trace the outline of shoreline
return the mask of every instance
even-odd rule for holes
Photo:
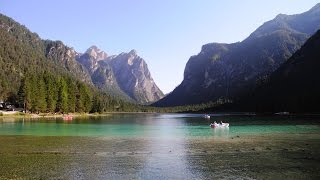
[[[106,112],[99,114],[101,113],[75,113],[61,114],[43,113],[38,114],[30,113],[25,113],[17,111],[0,111],[0,119],[3,118],[9,118],[7,117],[14,118],[62,118],[67,115],[68,116],[77,117],[96,116],[108,116],[114,114],[157,114],[157,112]]]
[[[62,114],[42,113],[38,114],[32,113],[25,113],[18,111],[4,111],[0,110],[0,119],[3,118],[36,118],[63,118],[65,115],[75,117],[80,117],[97,116],[95,117],[103,116],[107,116],[117,114],[200,114],[198,115],[205,114],[223,116],[246,116],[267,117],[320,117],[320,113],[293,113],[286,115],[279,115],[271,113],[262,113],[242,112],[213,112],[201,113],[197,112],[193,113],[189,112],[183,113],[185,112],[115,112],[93,113],[74,113]]]

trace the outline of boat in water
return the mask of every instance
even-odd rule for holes
[[[277,112],[279,113],[275,113],[275,115],[290,115],[290,113],[288,112]]]
[[[63,120],[72,120],[73,118],[73,116],[71,115],[63,115]]]
[[[205,116],[204,114],[204,118],[209,119],[210,119],[210,116],[206,114]]]
[[[210,126],[212,128],[222,128],[229,127],[229,123],[222,123],[224,122],[219,123],[213,122],[215,123],[211,123]]]

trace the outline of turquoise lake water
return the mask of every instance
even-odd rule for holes
[[[314,118],[302,118],[286,116],[265,117],[247,116],[236,115],[232,116],[226,116],[222,114],[211,115],[211,120],[203,118],[203,114],[114,114],[109,116],[93,117],[94,116],[75,118],[71,121],[65,121],[60,118],[26,119],[19,119],[5,118],[0,121],[0,135],[22,135],[45,136],[60,136],[111,137],[156,137],[160,138],[205,137],[226,137],[236,135],[246,135],[284,133],[306,133],[319,132],[320,129],[318,120]],[[210,128],[209,124],[214,121],[221,121],[230,123],[230,128]]]

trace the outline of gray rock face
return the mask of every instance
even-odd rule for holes
[[[137,55],[136,51],[134,49],[128,53],[123,53],[106,61],[110,64],[112,68],[118,83],[121,89],[133,99],[140,103],[148,103],[156,101],[163,97],[163,93],[161,91],[157,86],[152,78],[147,65],[143,59]]]
[[[234,100],[240,95],[245,92],[251,91],[258,84],[263,81],[283,63],[296,51],[300,48],[307,39],[320,28],[320,6],[319,4],[307,12],[297,15],[279,15],[274,19],[265,23],[261,26],[246,39],[242,42],[230,44],[214,43],[208,44],[203,46],[201,51],[198,55],[190,57],[185,69],[183,82],[170,94],[153,105],[160,106],[171,106],[191,104],[195,104],[222,99],[230,101]]]
[[[107,58],[108,54],[103,51],[102,51],[96,46],[91,46],[85,53],[89,55],[91,57],[97,61],[103,60]]]
[[[95,85],[101,89],[105,89],[109,91],[116,96],[121,96],[139,103],[143,104],[147,104],[158,100],[163,97],[163,93],[161,91],[157,86],[153,80],[149,71],[147,65],[143,59],[137,55],[137,51],[133,50],[128,53],[122,53],[118,55],[108,57],[106,53],[100,50],[95,46],[91,46],[85,53],[78,56],[77,60],[87,68],[91,75],[92,80]]]
[[[44,41],[45,49],[45,56],[49,59],[53,61],[60,66],[64,68],[68,71],[74,76],[78,79],[89,84],[92,84],[91,77],[89,73],[86,68],[85,68],[77,61],[76,60],[77,55],[78,57],[78,53],[72,48],[68,47],[65,45],[60,41],[54,41],[46,40]]]

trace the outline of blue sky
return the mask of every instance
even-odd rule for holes
[[[30,0],[26,1],[16,0],[0,0],[0,12],[14,19],[27,27],[32,31],[37,33],[44,39],[61,40],[67,45],[73,47],[79,52],[83,52],[92,45],[96,45],[110,55],[128,52],[132,49],[136,49],[139,55],[145,59],[156,83],[165,93],[172,91],[183,79],[184,68],[190,56],[199,53],[202,45],[212,42],[221,42],[228,43],[241,41],[266,21],[273,19],[278,13],[289,14],[297,14],[308,10],[320,0],[219,0],[102,0]]]

